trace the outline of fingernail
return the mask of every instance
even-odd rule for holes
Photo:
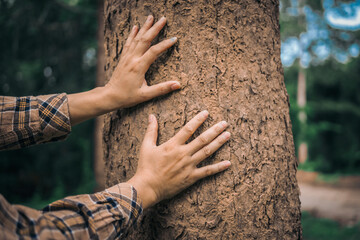
[[[226,132],[223,134],[223,138],[226,140],[228,140],[229,139],[231,135],[230,132]]]
[[[159,21],[164,21],[166,18],[163,16],[162,16]]]
[[[136,28],[136,25],[134,25],[132,29],[133,32]]]
[[[231,164],[231,162],[229,161],[224,161],[223,164],[224,167],[229,167]]]
[[[154,118],[154,115],[152,114],[150,114],[148,120],[150,124],[153,120]]]
[[[175,83],[171,85],[171,89],[174,90],[176,90],[180,88],[180,83]]]
[[[210,113],[206,110],[205,110],[203,111],[202,112],[202,116],[206,118],[209,114]]]
[[[170,40],[173,42],[175,42],[177,39],[177,37],[172,37]]]
[[[221,121],[221,125],[224,127],[227,127],[228,125],[229,124],[225,121]]]
[[[154,16],[150,15],[147,17],[147,21],[151,21],[153,17]]]

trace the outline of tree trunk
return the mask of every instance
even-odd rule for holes
[[[183,86],[181,90],[134,107],[111,113],[106,116],[104,129],[105,151],[106,185],[110,186],[128,179],[135,173],[139,151],[147,125],[147,118],[150,113],[156,114],[159,124],[159,144],[163,143],[173,136],[183,125],[200,111],[207,109],[211,115],[195,136],[217,122],[224,119],[230,123],[229,131],[233,134],[231,140],[203,164],[207,164],[221,160],[231,160],[232,167],[224,172],[200,181],[171,200],[163,202],[145,212],[141,223],[128,239],[301,239],[301,234],[299,190],[296,179],[296,162],[289,112],[289,101],[283,79],[283,72],[280,59],[279,2],[275,0],[210,1],[206,0],[166,0],[130,1],[105,0],[105,79],[109,79],[118,61],[122,48],[132,26],[145,21],[147,15],[153,14],[156,20],[165,15],[168,21],[158,40],[175,36],[179,38],[178,43],[152,65],[147,74],[147,80],[151,85],[168,80],[179,80]]]
[[[306,103],[306,76],[304,72],[304,70],[300,65],[299,67],[298,77],[297,94],[297,102],[298,106],[300,109],[298,116],[300,123],[300,143],[298,149],[298,158],[300,163],[305,163],[308,157],[308,149],[306,141],[306,122],[307,116],[305,111]]]
[[[94,130],[94,174],[96,182],[95,191],[100,191],[104,190],[105,186],[104,165],[102,139],[102,133],[104,118],[103,116],[100,116],[95,119]],[[105,75],[104,70],[104,65],[105,60],[104,53],[104,16],[103,18],[104,10],[104,0],[98,0],[97,19],[98,23],[97,36],[97,56],[96,79],[96,86],[104,86],[104,79]]]

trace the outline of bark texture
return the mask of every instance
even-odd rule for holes
[[[147,15],[153,14],[157,20],[163,15],[167,17],[168,23],[160,35],[158,40],[175,36],[179,38],[178,43],[152,65],[147,74],[148,84],[154,84],[168,80],[179,80],[182,85],[182,90],[132,108],[111,113],[106,116],[104,130],[104,152],[106,168],[106,185],[110,186],[128,179],[135,173],[139,151],[147,125],[147,115],[154,112],[159,122],[159,144],[163,143],[173,136],[179,129],[199,111],[207,109],[211,116],[195,136],[215,123],[224,119],[230,123],[229,131],[233,134],[231,140],[215,154],[202,164],[206,164],[225,159],[232,161],[232,167],[227,171],[200,181],[171,200],[163,202],[145,212],[144,217],[137,229],[130,234],[129,239],[300,239],[301,235],[299,190],[296,179],[297,162],[295,157],[289,112],[289,101],[283,79],[283,72],[280,59],[280,37],[277,0],[208,1],[204,0],[150,0],[146,1],[138,0],[105,0],[105,77],[109,79],[118,61],[123,46],[131,28],[135,24],[144,22]]]

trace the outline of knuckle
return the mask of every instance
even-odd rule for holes
[[[137,38],[134,38],[134,42],[137,43],[140,41],[139,37],[135,37]]]
[[[223,145],[226,141],[226,139],[222,136],[220,136],[220,138],[219,136],[217,140],[220,145]]]
[[[139,90],[138,95],[141,100],[145,100],[149,98],[148,97],[147,93],[142,90]]]
[[[159,91],[162,93],[168,92],[168,87],[164,85],[160,85],[159,87]]]
[[[164,147],[164,149],[163,149],[165,153],[170,153],[172,151],[173,147],[171,145],[165,144]]]
[[[140,41],[146,43],[150,43],[150,41],[148,37],[144,36],[143,35],[140,39]]]
[[[186,133],[191,134],[193,133],[193,129],[190,125],[186,124],[188,125],[185,125],[184,130]]]
[[[134,72],[138,71],[141,63],[140,59],[133,59],[131,62],[130,66],[130,70],[132,71],[136,71]]]
[[[207,142],[207,138],[205,136],[201,135],[198,137],[199,142],[203,145],[205,145]]]
[[[205,175],[208,176],[213,175],[213,172],[211,168],[210,167],[206,167],[205,171]]]
[[[141,62],[141,58],[134,58],[133,60],[133,64],[137,66],[139,66]]]
[[[159,54],[158,53],[157,48],[154,46],[153,46],[149,48],[150,54],[155,55]]]
[[[187,168],[186,171],[187,169],[187,172],[184,177],[184,183],[187,185],[192,182],[193,177],[192,176],[190,173],[190,170],[189,172]]]
[[[209,157],[211,154],[211,149],[207,146],[206,145],[203,149],[203,151],[206,157]]]
[[[221,126],[219,125],[215,125],[215,130],[218,134],[219,133],[223,130]]]
[[[164,148],[161,155],[162,155],[163,158],[167,160],[173,159],[173,155],[171,151],[172,150],[167,150]]]

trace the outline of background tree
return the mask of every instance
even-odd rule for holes
[[[355,96],[359,90],[359,62],[358,58],[360,50],[359,44],[360,40],[360,0],[348,1],[319,0],[315,1],[299,0],[281,0],[281,15],[282,61],[285,67],[285,80],[290,97],[293,128],[296,146],[300,146],[302,142],[308,142],[310,155],[307,163],[299,166],[304,169],[320,171],[328,173],[359,173],[360,168],[359,143],[359,137],[355,133],[359,125],[354,123],[360,120],[358,114],[359,99]],[[295,101],[296,95],[302,99],[307,101]],[[306,84],[296,84],[300,79],[304,83],[306,78]],[[299,157],[301,151],[297,149]]]
[[[108,80],[118,61],[125,39],[133,25],[144,22],[147,15],[152,14],[157,18],[165,15],[168,20],[168,27],[160,34],[159,39],[177,36],[179,40],[177,45],[170,51],[163,55],[149,70],[146,76],[147,81],[151,84],[173,79],[181,81],[183,87],[181,91],[143,104],[132,108],[111,113],[106,116],[104,129],[106,170],[106,184],[109,186],[127,179],[135,173],[138,152],[147,124],[148,113],[155,113],[159,122],[159,145],[171,137],[192,117],[201,110],[207,109],[210,113],[210,119],[205,123],[205,128],[224,118],[230,123],[231,141],[209,159],[208,162],[229,159],[233,164],[230,170],[202,181],[187,190],[174,199],[160,204],[146,213],[141,225],[132,236],[133,239],[252,239],[257,238],[272,239],[297,239],[301,237],[299,192],[296,180],[296,166],[288,105],[288,99],[283,79],[280,57],[279,6],[277,1],[253,1],[245,0],[240,2],[228,1],[124,1],[106,0],[105,5],[105,71]]]

